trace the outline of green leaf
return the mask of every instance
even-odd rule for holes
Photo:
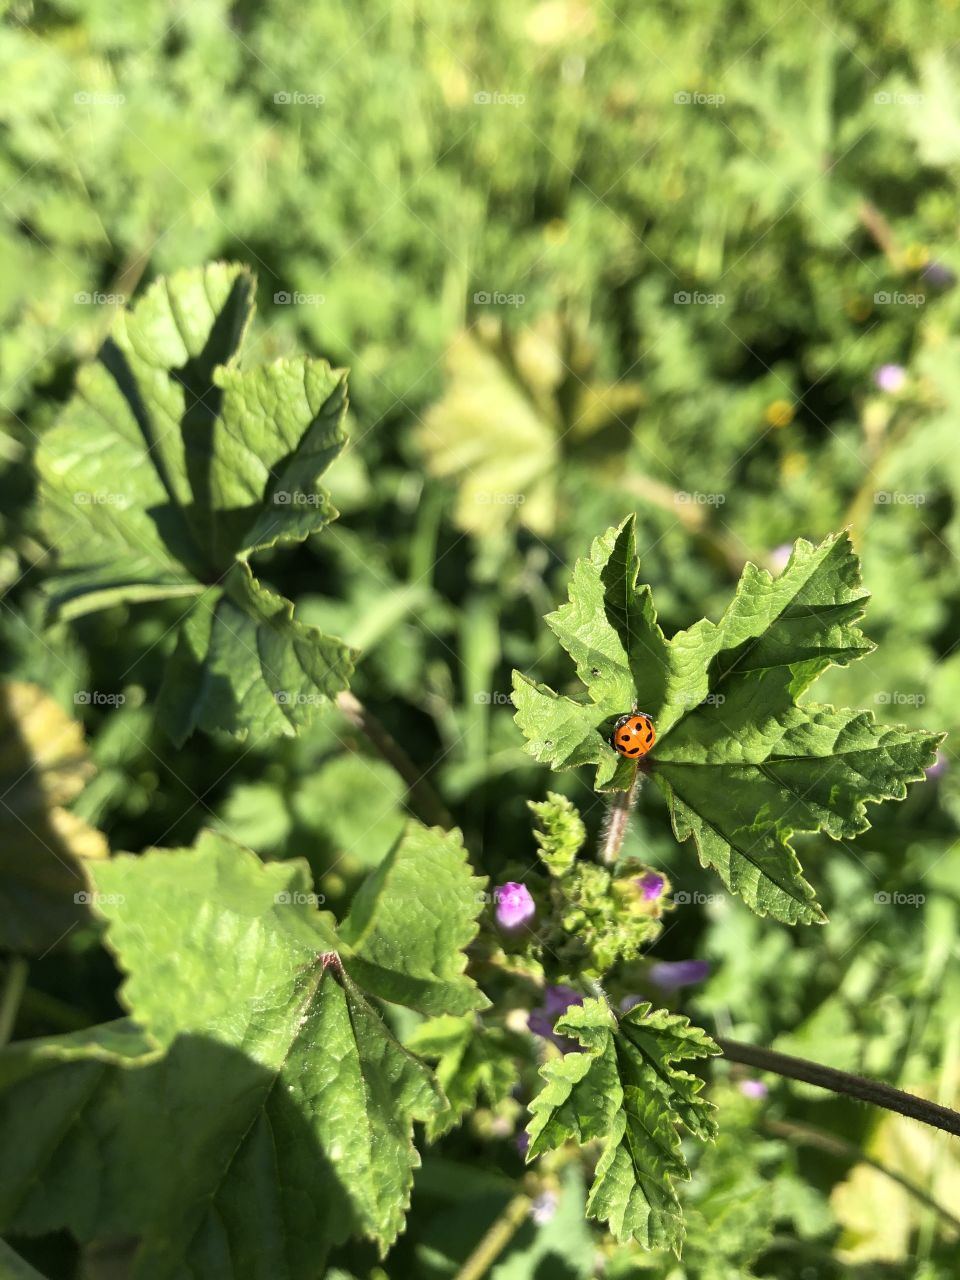
[[[682,1214],[673,1183],[690,1177],[676,1131],[679,1124],[701,1139],[712,1139],[716,1133],[711,1105],[699,1096],[703,1081],[674,1065],[679,1061],[703,1058],[720,1051],[704,1032],[680,1017],[642,1003],[618,1020],[604,1001],[589,999],[581,1006],[571,1006],[557,1024],[557,1032],[578,1039],[584,1051],[567,1053],[540,1068],[546,1084],[531,1104],[528,1160],[571,1139],[581,1144],[598,1139],[603,1144],[587,1206],[589,1215],[607,1223],[619,1242],[632,1237],[647,1248],[671,1248],[679,1255],[683,1234]]]
[[[526,1042],[503,1029],[483,1026],[471,1013],[456,1017],[447,1015],[430,1019],[420,1024],[405,1041],[406,1047],[419,1056],[436,1063],[436,1077],[447,1099],[447,1109],[428,1123],[427,1134],[433,1140],[460,1122],[465,1114],[478,1106],[481,1098],[492,1107],[508,1096],[518,1079],[516,1060],[527,1048]]]
[[[472,876],[459,832],[448,833],[411,822],[391,852],[368,876],[356,895],[340,930],[340,938],[349,948],[346,965],[358,983],[381,998],[432,1014],[463,1014],[490,1003],[463,971],[466,963],[463,951],[478,933],[477,919],[483,907],[485,878]]]
[[[570,871],[586,838],[586,830],[577,808],[566,797],[549,791],[546,800],[541,802],[527,802],[540,824],[534,833],[541,859],[554,876],[562,876]]]
[[[239,348],[253,314],[254,278],[240,265],[214,264],[157,281],[130,312],[119,313],[98,361],[79,370],[76,393],[55,427],[46,433],[37,454],[42,525],[59,558],[59,571],[48,584],[52,608],[62,618],[76,617],[111,604],[179,597],[190,598],[159,700],[162,721],[178,745],[196,729],[224,730],[238,736],[292,734],[311,718],[318,703],[346,687],[354,655],[344,643],[296,620],[292,604],[256,580],[248,561],[251,554],[302,540],[326,526],[338,514],[316,480],[344,446],[345,374],[320,360],[287,359],[262,368],[240,369]]]
[[[114,1028],[15,1047],[0,1057],[0,1108],[6,1117],[22,1117],[23,1137],[0,1152],[0,1230],[33,1232],[68,1227],[83,1243],[123,1233],[141,1238],[137,1277],[234,1277],[232,1258],[248,1257],[251,1277],[312,1278],[322,1266],[322,1249],[353,1235],[370,1237],[385,1253],[402,1226],[418,1155],[410,1139],[415,1118],[433,1125],[448,1106],[431,1070],[397,1042],[350,971],[373,955],[377,980],[396,998],[459,1009],[482,999],[462,973],[463,956],[453,953],[480,904],[457,837],[411,830],[388,860],[390,867],[351,912],[348,931],[357,948],[338,936],[332,915],[315,909],[305,862],[265,863],[220,835],[203,832],[194,848],[115,857],[96,877],[97,909],[108,923],[107,940],[126,976],[121,997],[143,1032]],[[419,906],[427,939],[404,957],[391,931],[395,921],[413,919]],[[412,862],[428,867],[436,889],[413,873]],[[29,1125],[40,1124],[42,1141],[31,1140]],[[390,973],[392,955],[402,968]]]
[[[590,700],[564,697],[516,672],[514,676],[516,718],[532,755],[558,769],[593,763],[599,791],[629,788],[636,766],[618,756],[606,741],[616,716],[636,708],[654,717],[658,740],[640,767],[654,775],[669,804],[677,839],[693,835],[702,865],[715,867],[727,885],[757,911],[791,923],[823,919],[789,840],[795,832],[821,832],[842,840],[868,829],[865,803],[904,798],[907,783],[923,778],[942,735],[877,725],[872,715],[796,701],[829,665],[846,665],[872,650],[857,625],[866,595],[860,584],[858,560],[845,533],[814,546],[800,539],[778,579],[748,563],[734,597],[718,624],[704,620],[666,640],[657,623],[649,587],[639,586],[633,517],[595,541],[590,556],[576,563],[568,604],[546,619],[574,660]]]
[[[83,868],[90,861],[108,857],[106,837],[64,806],[76,799],[94,772],[80,724],[65,714],[58,704],[34,683],[10,681],[0,684],[0,928],[0,949],[27,954],[45,954],[88,917],[87,884]]]

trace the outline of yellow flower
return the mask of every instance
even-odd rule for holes
[[[929,260],[929,252],[926,246],[914,242],[903,251],[903,263],[906,269],[914,271],[919,270],[926,266]]]
[[[777,399],[768,405],[765,412],[765,420],[770,427],[781,428],[788,426],[794,419],[794,407],[792,403],[783,399]]]
[[[808,463],[806,455],[798,451],[791,451],[785,454],[781,462],[781,474],[786,481],[799,477],[807,471]]]
[[[552,218],[544,227],[543,232],[544,238],[548,245],[554,246],[562,244],[568,239],[569,233],[569,226],[562,218]]]
[[[870,315],[873,309],[871,304],[865,297],[857,297],[849,299],[845,304],[845,310],[852,320],[857,323],[863,323]]]

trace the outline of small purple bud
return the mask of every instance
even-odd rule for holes
[[[763,1099],[769,1094],[768,1086],[761,1080],[751,1078],[747,1078],[740,1081],[738,1087],[740,1092],[745,1096],[752,1099]]]
[[[933,764],[925,770],[926,778],[937,778],[947,771],[949,765],[946,757],[942,750],[938,750]]]
[[[526,1157],[529,1146],[529,1134],[524,1130],[516,1134],[516,1146],[519,1153],[522,1157]]]
[[[784,570],[789,560],[793,550],[793,546],[789,543],[777,545],[770,553],[769,559],[772,566],[778,573]]]
[[[873,376],[875,384],[881,391],[890,394],[895,394],[903,388],[907,380],[907,372],[904,367],[896,364],[884,364],[877,369]]]
[[[642,996],[635,995],[631,995],[623,998],[620,1002],[620,1010],[624,1013],[628,1012],[637,1005],[645,1002]]]
[[[535,916],[536,908],[532,897],[525,885],[515,882],[508,882],[495,889],[494,899],[496,903],[496,916],[498,924],[503,928],[509,930],[516,929],[525,924]]]
[[[541,1193],[533,1200],[530,1211],[530,1216],[538,1226],[543,1226],[550,1222],[556,1212],[558,1201],[558,1195],[553,1191],[548,1190]]]
[[[655,963],[648,972],[647,976],[650,982],[664,991],[673,991],[683,987],[704,981],[709,975],[711,967],[709,961],[690,959],[676,962],[663,961]]]
[[[649,871],[637,878],[636,883],[642,892],[644,899],[650,901],[659,898],[663,891],[665,881],[663,876],[653,871]]]
[[[950,289],[956,282],[957,278],[955,273],[945,264],[937,260],[931,260],[923,270],[920,277],[923,281],[941,289]]]

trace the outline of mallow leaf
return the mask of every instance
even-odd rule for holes
[[[418,1025],[405,1040],[406,1047],[419,1056],[436,1063],[435,1072],[447,1100],[447,1108],[428,1122],[427,1133],[433,1139],[460,1122],[464,1115],[477,1107],[482,1099],[490,1106],[494,1106],[510,1094],[518,1079],[517,1063],[527,1052],[529,1042],[508,1029],[483,1025],[472,1013],[456,1017],[447,1015],[429,1019]]]
[[[369,1237],[384,1254],[402,1227],[418,1153],[412,1144],[412,1122],[437,1120],[448,1107],[432,1070],[397,1041],[350,970],[361,953],[340,937],[332,914],[318,910],[304,861],[265,863],[222,836],[206,831],[193,848],[117,856],[94,877],[97,909],[107,923],[106,940],[126,977],[120,995],[136,1024],[117,1024],[79,1035],[17,1045],[0,1057],[0,1122],[16,1126],[22,1137],[0,1152],[0,1231],[32,1233],[67,1228],[83,1243],[128,1235],[140,1240],[134,1276],[151,1280],[235,1280],[238,1257],[251,1280],[308,1280],[323,1270],[322,1249],[352,1236]],[[462,1009],[467,1002],[462,956],[451,956],[467,932],[460,917],[449,929],[442,919],[429,935],[413,967],[437,1010]],[[442,894],[479,911],[475,886],[456,836],[412,827],[408,835],[442,881]],[[400,902],[396,915],[368,902],[362,918],[377,931],[383,971],[401,951],[398,929],[408,893],[429,897],[427,887],[396,879],[388,883]],[[403,999],[410,965],[391,986],[394,998]]]
[[[558,770],[591,763],[598,791],[629,789],[638,765],[613,751],[607,738],[618,715],[637,709],[652,715],[658,738],[638,767],[653,775],[667,799],[677,839],[693,836],[702,865],[710,866],[756,911],[792,923],[823,919],[790,842],[794,833],[821,832],[841,841],[867,830],[866,803],[905,797],[907,782],[922,779],[943,735],[876,724],[872,714],[797,701],[828,665],[846,665],[872,649],[858,627],[867,595],[860,583],[858,560],[845,532],[816,545],[800,539],[779,578],[748,563],[731,602],[718,623],[703,620],[667,639],[659,627],[649,585],[640,585],[633,516],[595,541],[590,556],[576,562],[567,604],[545,619],[574,661],[585,695],[566,697],[518,672],[513,673],[516,719],[534,756]]]
[[[76,392],[37,450],[41,523],[59,562],[48,585],[51,611],[68,619],[117,603],[183,597],[186,606],[160,698],[160,718],[178,745],[197,728],[246,735],[292,734],[310,718],[317,703],[346,687],[354,654],[343,642],[295,619],[294,606],[256,578],[249,559],[259,551],[304,540],[338,514],[316,480],[343,448],[347,374],[322,361],[297,357],[250,369],[238,365],[242,341],[253,315],[254,277],[242,266],[217,263],[157,280],[131,311],[119,313],[97,361],[78,371]]]
[[[681,1149],[678,1125],[702,1140],[716,1137],[712,1105],[700,1096],[703,1081],[675,1064],[720,1053],[713,1041],[685,1018],[641,1003],[617,1019],[604,1000],[586,999],[582,1006],[571,1005],[555,1027],[558,1033],[580,1042],[582,1052],[567,1052],[540,1068],[546,1084],[530,1105],[528,1160],[571,1139],[581,1144],[596,1140],[603,1144],[587,1206],[588,1215],[607,1223],[619,1242],[631,1237],[647,1248],[671,1248],[679,1255],[683,1234],[682,1213],[673,1183],[690,1177]]]

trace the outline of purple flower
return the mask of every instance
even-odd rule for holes
[[[895,394],[903,388],[907,380],[907,372],[904,367],[896,364],[884,364],[877,369],[873,375],[874,383],[881,391],[891,394]]]
[[[631,995],[623,998],[620,1002],[620,1008],[621,1012],[626,1013],[639,1004],[645,1003],[644,998],[637,995]]]
[[[648,871],[636,879],[636,884],[641,891],[644,899],[650,901],[659,898],[662,894],[665,882],[664,877],[655,871]]]
[[[529,1135],[524,1129],[516,1135],[516,1146],[520,1155],[525,1158],[529,1147]]]
[[[946,757],[942,750],[938,750],[933,764],[925,770],[926,778],[936,778],[942,775],[948,768],[948,762]]]
[[[777,545],[770,553],[769,559],[772,566],[778,573],[784,570],[789,560],[793,550],[793,546],[789,543]]]
[[[761,1080],[751,1078],[747,1078],[740,1081],[738,1087],[740,1092],[745,1096],[752,1099],[761,1099],[766,1097],[769,1091],[767,1085]]]
[[[547,1190],[539,1194],[533,1201],[530,1210],[530,1216],[538,1226],[546,1225],[555,1215],[558,1202],[558,1197],[555,1191]]]
[[[494,899],[496,903],[496,916],[498,924],[504,929],[513,930],[525,924],[535,916],[536,908],[532,897],[525,885],[515,882],[508,882],[495,889]]]
[[[571,1005],[583,1005],[584,997],[565,984],[545,987],[543,1008],[529,1011],[528,1020],[528,1029],[537,1035],[550,1040],[563,1052],[583,1051],[578,1042],[555,1032],[554,1026]]]
[[[663,961],[655,963],[648,972],[647,976],[650,982],[664,991],[673,991],[683,987],[701,982],[709,976],[711,967],[709,961],[690,959],[676,962]]]
[[[937,260],[931,260],[921,273],[920,279],[938,288],[945,289],[951,288],[956,282],[957,276],[948,266]]]

